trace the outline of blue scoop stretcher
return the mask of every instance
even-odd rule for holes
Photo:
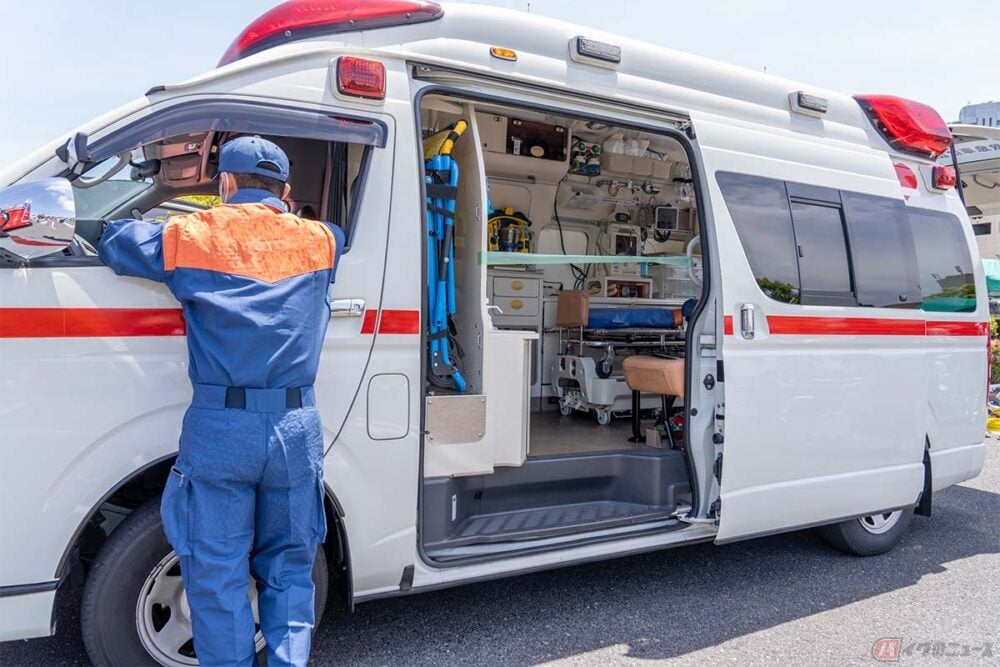
[[[449,319],[457,311],[454,262],[454,228],[459,168],[457,163],[450,155],[456,141],[468,126],[464,121],[458,121],[455,126],[426,140],[425,148],[428,158],[425,164],[425,180],[427,195],[427,242],[428,338],[429,367],[435,384],[450,384],[456,391],[465,392],[467,383],[452,357],[449,326]]]

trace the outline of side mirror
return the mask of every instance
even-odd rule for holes
[[[73,190],[68,180],[61,177],[17,184],[0,191],[0,250],[26,261],[61,252],[73,242],[76,220],[76,214]]]

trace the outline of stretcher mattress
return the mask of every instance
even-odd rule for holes
[[[589,308],[588,327],[595,329],[652,328],[662,329],[677,328],[681,322],[680,311],[672,308],[596,308]]]

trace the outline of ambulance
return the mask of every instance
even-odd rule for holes
[[[89,659],[100,665],[197,665],[178,561],[163,537],[158,510],[191,391],[181,308],[162,285],[113,275],[95,253],[106,220],[166,220],[213,204],[219,145],[238,135],[260,135],[279,143],[291,159],[291,211],[342,226],[348,240],[329,297],[330,315],[316,391],[326,433],[326,517],[330,530],[316,563],[317,610],[339,595],[350,608],[362,602],[682,545],[730,542],[816,526],[833,546],[858,556],[884,553],[902,539],[914,515],[930,516],[934,493],[979,474],[984,460],[989,323],[984,277],[954,165],[950,127],[927,105],[883,94],[849,96],[579,26],[513,11],[410,0],[290,0],[259,17],[234,40],[216,69],[177,85],[161,85],[0,171],[0,208],[13,211],[30,200],[30,225],[14,225],[0,242],[0,640],[50,635],[59,589],[82,587],[81,621]]]

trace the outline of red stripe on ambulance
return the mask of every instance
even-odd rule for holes
[[[415,310],[407,310],[385,309],[379,315],[379,311],[373,310],[366,310],[361,330],[361,334],[374,334],[376,329],[376,320],[378,324],[378,334],[398,334],[411,335],[420,333],[420,312]]]
[[[950,336],[975,337],[988,335],[989,325],[985,322],[934,321],[885,318],[866,318],[791,316],[775,316],[767,316],[768,330],[771,335],[812,335],[903,336]],[[734,317],[727,315],[724,319],[724,334],[728,336],[734,335]]]
[[[177,308],[151,309],[133,309],[125,308],[109,309],[87,308],[2,308],[0,312],[0,338],[45,338],[179,336],[186,332],[181,310]]]

